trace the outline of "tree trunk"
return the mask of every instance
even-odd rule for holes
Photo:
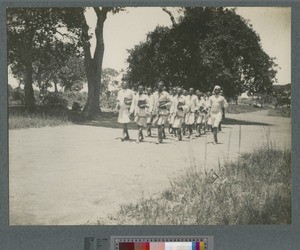
[[[94,8],[97,15],[97,23],[95,31],[96,37],[96,46],[93,59],[91,56],[90,49],[90,44],[91,43],[87,42],[84,47],[85,61],[86,72],[88,85],[88,97],[87,102],[84,108],[84,112],[90,115],[93,115],[101,113],[99,97],[100,93],[102,66],[104,51],[103,29],[107,14],[108,11],[107,8],[102,8],[101,10],[98,8]]]
[[[33,82],[33,78],[32,53],[32,47],[34,35],[34,31],[33,29],[29,29],[28,34],[29,39],[28,43],[25,43],[21,55],[24,63],[25,69],[24,89],[25,97],[25,107],[31,108],[34,107],[35,103],[34,93],[32,84]],[[25,25],[28,27],[29,25],[30,24]]]
[[[25,84],[24,88],[25,96],[25,107],[31,108],[34,107],[35,104],[34,93],[32,85],[32,80],[33,82],[32,75],[33,70],[32,66],[32,62],[30,60],[26,63],[25,68],[25,78],[24,80]]]
[[[54,83],[55,93],[58,93],[57,82],[56,81],[52,82]]]

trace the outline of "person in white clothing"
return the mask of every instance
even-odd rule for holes
[[[152,134],[151,133],[151,125],[153,117],[153,110],[154,100],[152,92],[152,88],[150,87],[148,87],[146,91],[147,93],[149,104],[147,108],[146,107],[147,119],[147,135],[149,138]]]
[[[123,88],[118,92],[116,108],[119,111],[118,118],[117,122],[123,125],[123,130],[121,139],[122,141],[130,139],[129,138],[129,136],[127,124],[130,122],[129,108],[130,109],[134,96],[134,92],[132,90],[128,89],[128,85],[127,82],[123,82],[121,87]]]
[[[189,89],[189,94],[186,98],[186,104],[188,107],[188,112],[186,113],[185,122],[188,127],[189,133],[188,137],[186,138],[190,138],[191,137],[193,133],[193,129],[195,121],[195,115],[198,99],[196,95],[194,95],[194,89],[192,88]]]
[[[138,91],[133,100],[131,106],[130,110],[130,114],[134,114],[135,119],[133,120],[137,123],[138,127],[138,135],[137,142],[139,142],[143,140],[144,139],[143,132],[143,127],[146,127],[147,125],[147,112],[146,108],[149,107],[149,102],[148,97],[145,93],[144,95],[144,87],[140,85],[139,87],[138,85]]]
[[[213,131],[213,139],[214,139],[213,143],[216,144],[218,143],[217,132],[218,134],[218,128],[219,124],[222,119],[222,113],[223,115],[222,109],[227,107],[228,106],[227,102],[224,97],[220,95],[220,90],[221,90],[220,86],[216,85],[213,90],[214,96],[213,94],[210,98],[210,108],[211,120]]]
[[[175,130],[174,131],[172,125],[174,121],[174,114],[171,113],[171,111],[168,119],[169,127],[169,133],[172,134],[176,133]],[[172,92],[170,96],[170,97],[172,104],[170,105],[173,105],[177,97],[177,88],[175,87],[173,87]]]
[[[205,101],[207,109],[208,112],[207,113],[205,121],[206,119],[206,131],[210,132],[208,133],[212,132],[212,125],[211,121],[210,108],[210,102],[211,92],[207,91],[209,92],[206,92],[205,97]]]
[[[196,111],[196,125],[197,137],[200,137],[201,135],[201,131],[204,127],[205,123],[205,118],[207,111],[206,105],[205,104],[205,100],[203,97],[203,93],[198,90],[196,90],[196,95],[198,98],[197,106]]]
[[[174,115],[174,120],[172,126],[175,131],[174,132],[176,131],[177,140],[180,141],[182,140],[182,132],[181,130],[182,124],[184,120],[184,116],[187,109],[186,102],[186,98],[183,94],[183,92],[182,88],[178,88],[178,91],[177,89],[178,94],[176,98],[175,98],[170,110],[170,113]]]
[[[153,94],[154,100],[154,112],[156,116],[153,120],[153,125],[157,125],[158,127],[158,143],[161,143],[163,140],[163,134],[164,126],[166,125],[169,113],[169,110],[171,106],[171,102],[169,94],[165,91],[163,90],[164,86],[164,82],[160,81],[157,87],[157,91]]]

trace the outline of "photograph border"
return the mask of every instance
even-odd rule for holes
[[[140,0],[124,1],[82,1],[78,0],[68,1],[33,1],[28,2],[18,1],[0,1],[0,63],[1,67],[0,78],[0,160],[0,245],[2,249],[84,249],[84,237],[92,237],[99,239],[103,239],[109,242],[111,236],[115,235],[134,236],[150,235],[155,236],[172,236],[176,235],[187,236],[196,236],[208,235],[214,237],[214,249],[273,249],[284,248],[285,250],[296,249],[300,244],[300,169],[298,165],[300,161],[300,129],[300,82],[300,1],[296,0],[282,1],[273,0],[267,1],[188,1],[144,1]],[[145,7],[178,6],[208,6],[215,7],[219,6],[238,7],[291,7],[291,35],[292,51],[291,55],[292,75],[292,114],[291,118],[292,124],[291,130],[292,136],[292,225],[231,225],[171,226],[106,226],[102,225],[96,226],[9,226],[9,202],[8,129],[8,116],[7,83],[8,79],[7,58],[6,7],[51,7],[107,6]],[[109,243],[98,249],[108,249]]]

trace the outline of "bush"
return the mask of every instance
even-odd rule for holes
[[[63,93],[59,92],[48,92],[47,94],[41,97],[42,103],[43,104],[47,106],[55,105],[59,105],[65,107],[67,107],[68,103],[68,100],[64,97]]]
[[[87,93],[83,93],[74,91],[66,91],[64,92],[63,93],[63,97],[67,100],[68,104],[68,107],[73,109],[74,102],[75,103],[79,103],[74,105],[79,105],[80,109],[86,104],[87,98]],[[78,109],[78,106],[77,107]]]

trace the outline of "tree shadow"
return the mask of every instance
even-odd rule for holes
[[[74,124],[81,125],[91,126],[102,127],[120,129],[122,129],[122,124],[117,123],[117,116],[118,115],[113,112],[102,112],[101,114],[96,116],[87,118],[83,118],[82,116],[72,116],[72,121]],[[267,126],[274,126],[271,124],[265,123],[257,121],[251,121],[241,120],[229,118],[225,118],[222,122],[222,125],[246,125]],[[129,129],[137,129],[137,125],[132,121],[131,122],[127,124]]]
[[[93,117],[87,117],[83,118],[82,116],[73,116],[72,118],[72,122],[77,125],[93,126],[111,128],[122,129],[123,126],[117,122],[117,115],[113,112],[103,112],[99,115],[97,115]],[[137,129],[137,125],[133,122],[129,122],[131,123],[128,123],[128,128],[131,129]]]
[[[255,121],[252,121],[240,120],[229,118],[225,118],[222,122],[222,126],[223,124],[226,125],[248,125],[265,126],[273,126],[272,124]]]

